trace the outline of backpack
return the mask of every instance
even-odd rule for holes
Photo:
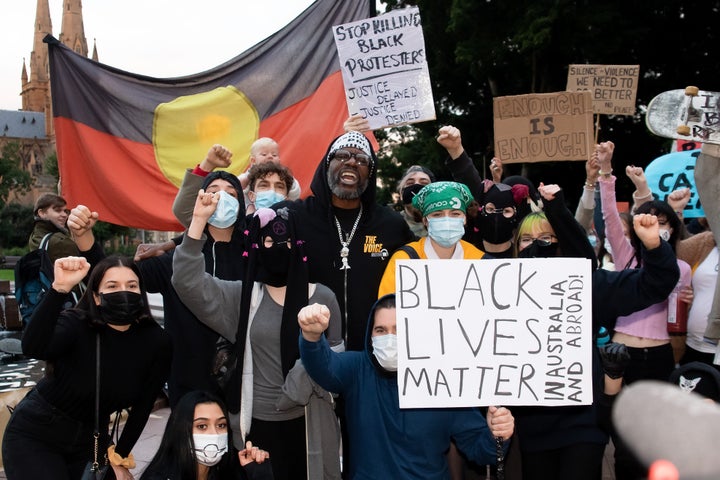
[[[38,248],[22,256],[15,265],[15,295],[18,305],[23,326],[27,326],[35,308],[40,302],[44,295],[51,287],[54,277],[54,268],[47,251],[49,242],[53,233],[48,233],[42,239]],[[76,294],[72,293],[66,303],[66,307],[74,306],[77,302]]]

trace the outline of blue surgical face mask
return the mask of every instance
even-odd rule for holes
[[[220,197],[215,211],[208,220],[209,224],[217,228],[227,228],[233,225],[237,221],[239,209],[239,203],[237,199],[226,192],[220,189],[219,193]]]
[[[274,190],[270,189],[270,190],[255,192],[255,199],[254,204],[257,209],[268,208],[275,204],[285,200],[287,197],[279,193]]]
[[[437,243],[441,246],[447,248],[454,246],[463,236],[465,232],[464,225],[464,217],[428,217],[428,235]]]

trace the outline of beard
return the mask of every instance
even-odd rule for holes
[[[356,188],[352,189],[345,187],[341,182],[339,177],[340,173],[339,169],[334,176],[332,171],[328,170],[327,175],[327,179],[328,185],[333,195],[343,200],[353,200],[359,198],[366,189],[368,184],[368,178],[362,179],[358,172],[358,177],[360,180]]]

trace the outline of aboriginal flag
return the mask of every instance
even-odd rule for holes
[[[342,132],[342,125],[348,114],[332,26],[367,18],[370,12],[368,0],[318,0],[283,29],[231,60],[206,72],[184,77],[160,79],[130,73],[98,63],[77,54],[50,36],[45,39],[49,46],[52,104],[62,193],[71,205],[81,203],[99,212],[102,221],[144,229],[174,231],[183,229],[173,216],[171,207],[185,171],[200,162],[214,143],[224,144],[234,153],[230,171],[237,175],[246,169],[251,143],[259,137],[270,137],[279,142],[282,162],[288,166],[306,191],[316,167],[331,140]]]

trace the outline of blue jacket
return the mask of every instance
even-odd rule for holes
[[[327,390],[341,394],[345,400],[347,427],[352,460],[349,473],[350,479],[448,479],[449,473],[445,455],[452,439],[465,455],[480,464],[496,464],[496,443],[480,410],[473,408],[421,409],[400,409],[396,374],[382,369],[374,358],[368,332],[364,351],[333,352],[324,336],[317,342],[308,342],[300,335],[300,353],[306,369],[315,382]],[[375,311],[373,307],[368,325],[370,331]]]

